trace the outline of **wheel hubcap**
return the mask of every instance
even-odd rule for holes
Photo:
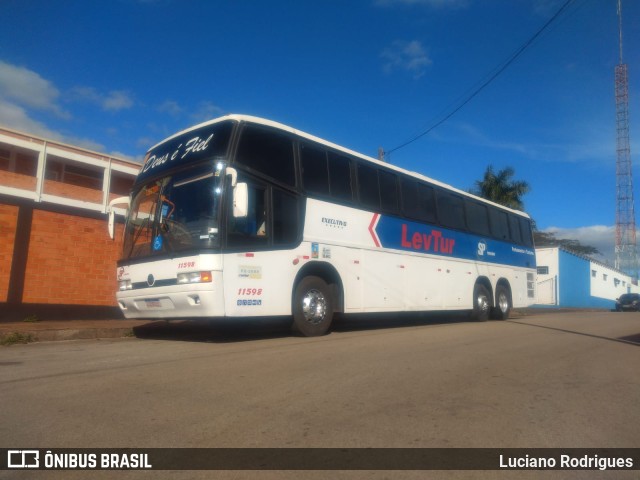
[[[507,312],[509,307],[509,304],[507,296],[503,293],[499,294],[498,303],[500,309],[503,313]]]
[[[477,301],[478,309],[482,312],[487,312],[489,309],[489,303],[488,298],[484,295],[480,295],[477,297]]]
[[[322,322],[325,317],[327,309],[327,302],[325,296],[319,291],[314,289],[306,292],[302,300],[302,312],[307,322],[316,325]]]

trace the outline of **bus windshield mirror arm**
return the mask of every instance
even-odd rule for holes
[[[232,188],[236,186],[237,180],[237,170],[231,167],[227,167],[226,171],[226,175],[231,176],[231,186]]]
[[[114,212],[115,205],[125,205],[128,209],[130,202],[129,197],[119,197],[110,201],[108,207],[108,231],[111,239],[114,239],[115,235],[115,210]]]

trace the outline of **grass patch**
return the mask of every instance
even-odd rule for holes
[[[16,344],[26,344],[35,341],[34,337],[29,333],[25,334],[17,332],[13,332],[5,336],[0,339],[0,345],[6,346]]]
[[[23,319],[23,322],[34,323],[39,322],[40,320],[37,315],[29,315]]]

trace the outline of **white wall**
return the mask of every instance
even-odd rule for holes
[[[538,267],[548,267],[548,274],[542,274],[538,273],[537,278],[537,303],[543,305],[555,305],[558,303],[559,285],[559,259],[558,248],[544,248],[540,249],[536,249],[536,263]]]
[[[612,300],[629,291],[634,292],[640,292],[639,286],[632,285],[630,277],[612,268],[592,261],[590,264],[591,281],[590,286],[590,294],[595,297]]]

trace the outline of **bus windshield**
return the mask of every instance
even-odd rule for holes
[[[141,186],[134,194],[126,224],[123,248],[123,257],[128,259],[173,253],[187,250],[219,247],[219,207],[223,186],[222,166],[218,163],[215,172],[212,163],[206,163],[149,182]]]

